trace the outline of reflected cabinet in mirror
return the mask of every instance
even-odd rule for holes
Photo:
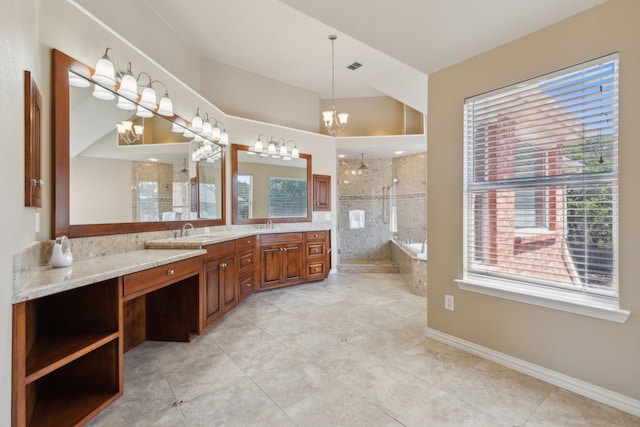
[[[264,153],[256,153],[247,146],[239,145],[232,145],[232,222],[236,224],[250,224],[295,222],[311,222],[311,190],[310,186],[312,166],[311,161],[311,155],[299,154],[300,158],[285,158],[277,155],[271,156]]]
[[[54,97],[54,169],[55,177],[54,212],[55,234],[76,237],[174,229],[189,221],[197,227],[225,224],[224,193],[225,189],[224,148],[213,143],[210,156],[205,160],[192,161],[192,153],[200,144],[178,132],[174,132],[177,116],[165,117],[158,115],[144,118],[136,116],[136,111],[116,107],[118,96],[111,100],[98,99],[92,95],[95,85],[91,78],[91,69],[58,51],[53,50]],[[70,76],[78,83],[69,85]],[[193,180],[197,190],[192,192]]]

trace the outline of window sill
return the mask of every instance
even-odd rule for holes
[[[631,311],[621,309],[613,302],[599,299],[592,296],[571,293],[558,290],[536,288],[511,282],[494,281],[476,278],[455,279],[455,281],[460,289],[487,295],[558,310],[625,324]]]

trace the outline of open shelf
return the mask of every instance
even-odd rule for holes
[[[118,339],[111,341],[49,373],[34,381],[26,386],[26,400],[27,414],[32,414],[28,423],[29,426],[50,426],[77,425],[91,417],[122,394],[122,390],[120,386]]]
[[[100,333],[69,336],[54,336],[38,339],[27,356],[26,367],[27,376],[26,383],[30,383],[66,364],[113,340],[118,338],[119,334],[116,332],[110,334],[104,333]]]

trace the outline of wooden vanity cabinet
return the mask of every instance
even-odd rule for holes
[[[237,239],[238,245],[238,266],[239,270],[238,287],[238,298],[240,303],[256,291],[259,278],[259,267],[257,266],[258,252],[257,240],[256,235]]]
[[[238,294],[237,290],[238,276],[238,270],[236,261],[237,249],[237,240],[209,245],[202,247],[208,251],[204,258],[204,303],[203,329],[210,326],[224,314],[233,308],[238,305]]]
[[[124,326],[123,339],[125,352],[146,340],[191,342],[201,331],[199,312],[199,300],[201,261],[196,257],[140,271],[123,276],[123,296]]]
[[[322,280],[326,278],[330,269],[330,231],[313,231],[305,233],[305,263],[306,281]]]
[[[122,282],[118,277],[91,285],[15,304],[13,310],[12,426],[82,425],[123,394],[122,355]]]
[[[297,284],[301,283],[305,280],[304,271],[303,233],[279,233],[275,234],[265,234],[260,236],[260,258],[261,262],[260,289],[268,289]]]

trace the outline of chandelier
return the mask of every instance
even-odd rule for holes
[[[342,113],[338,114],[335,107],[335,66],[334,43],[337,38],[336,34],[332,34],[327,37],[331,40],[332,52],[332,105],[330,110],[322,112],[322,117],[328,133],[335,137],[340,131],[344,129],[347,123],[349,114],[347,113]]]
[[[134,125],[132,121],[128,119],[116,124],[118,134],[121,139],[128,145],[134,144],[142,138],[143,134],[144,126],[140,125]]]

